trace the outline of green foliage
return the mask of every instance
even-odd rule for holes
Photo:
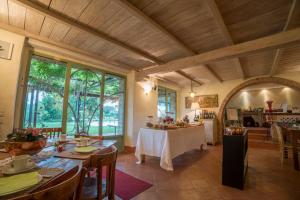
[[[64,87],[66,70],[66,66],[64,64],[60,63],[47,62],[39,59],[33,58],[32,57],[29,76],[33,78],[29,78],[29,85],[35,86],[39,86],[40,83],[43,82],[50,84],[53,87],[60,89]]]
[[[27,95],[25,114],[25,124],[32,126],[34,117],[37,113],[37,126],[48,127],[49,123],[54,122],[61,122],[63,110],[63,98],[66,75],[66,66],[64,63],[60,63],[39,58],[34,56],[31,61],[31,65],[29,75],[29,87]],[[91,70],[72,68],[71,72],[67,115],[67,120],[68,124],[74,124],[73,130],[74,132],[83,131],[87,131],[93,122],[99,121],[100,115],[100,103],[101,90],[104,89],[104,101],[112,102],[119,101],[119,97],[122,92],[124,92],[124,79],[111,75],[105,75],[105,88],[102,87],[102,82],[103,74],[99,72],[95,72]],[[118,120],[118,109],[108,104],[108,106],[104,106],[104,118],[113,118],[113,120]],[[33,103],[30,102],[31,93],[38,90],[39,90],[38,100],[34,97]],[[38,104],[37,112],[35,112],[35,105]]]

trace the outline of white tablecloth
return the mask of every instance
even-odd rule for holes
[[[136,147],[135,156],[137,157],[139,165],[142,161],[142,155],[156,156],[161,158],[160,162],[160,166],[164,169],[169,170],[173,170],[172,159],[179,155],[191,150],[196,149],[206,149],[207,145],[206,141],[206,137],[204,129],[204,126],[196,126],[198,127],[181,128],[173,130],[158,130],[145,128],[141,128],[139,132]]]

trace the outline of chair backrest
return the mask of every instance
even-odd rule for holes
[[[108,199],[112,199],[114,194],[115,182],[115,172],[117,156],[118,152],[117,148],[113,145],[108,150],[103,153],[96,154],[91,156],[91,167],[93,167],[97,168],[98,172],[98,179],[99,188],[102,184],[102,173],[103,167],[106,167],[106,192],[105,196],[108,196]],[[102,194],[102,190],[98,192],[98,198],[103,196]]]
[[[81,166],[77,166],[74,171],[75,174],[68,179],[62,182],[51,187],[51,183],[47,189],[42,190],[29,194],[12,199],[13,200],[54,200],[52,199],[61,200],[76,200],[80,199],[81,194],[81,190],[83,186],[83,180],[86,173],[86,169]]]
[[[97,154],[91,156],[91,165],[94,167],[106,166],[108,165],[115,164],[116,162],[118,150],[117,149],[113,144],[107,151]]]
[[[48,138],[52,139],[53,138],[59,138],[60,134],[62,134],[62,128],[41,128],[41,130],[43,134],[44,135]]]
[[[100,136],[93,136],[87,135],[89,136],[83,136],[91,139],[99,140],[103,140],[103,136],[98,135]]]
[[[277,134],[278,136],[278,140],[280,145],[283,146],[284,144],[284,140],[282,130],[282,128],[276,124],[274,126]]]
[[[271,125],[270,131],[272,139],[274,142],[278,142],[279,140],[279,138],[277,137],[279,137],[278,134],[278,133],[275,126],[275,125],[279,126],[275,123]]]

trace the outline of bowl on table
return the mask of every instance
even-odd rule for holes
[[[10,155],[14,155],[14,156],[27,154],[30,155],[34,155],[38,153],[46,146],[47,142],[47,138],[43,138],[35,141],[24,141],[20,142],[10,141],[6,141],[4,142],[4,146],[6,150]]]

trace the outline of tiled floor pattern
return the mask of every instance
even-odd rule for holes
[[[138,195],[133,199],[148,200],[206,200],[247,200],[251,199],[256,200],[300,200],[300,172],[293,169],[291,156],[282,166],[280,163],[280,158],[279,151],[275,150],[267,150],[259,148],[249,148],[249,164],[248,175],[244,191],[221,185],[221,171],[222,145],[212,147],[210,145],[208,150],[202,151],[192,151],[184,154],[173,160],[175,170],[172,172],[165,171],[159,167],[159,158],[146,157],[146,163],[141,165],[135,164],[136,160],[133,154],[120,154],[117,163],[117,168],[131,175],[151,183],[155,186]]]

